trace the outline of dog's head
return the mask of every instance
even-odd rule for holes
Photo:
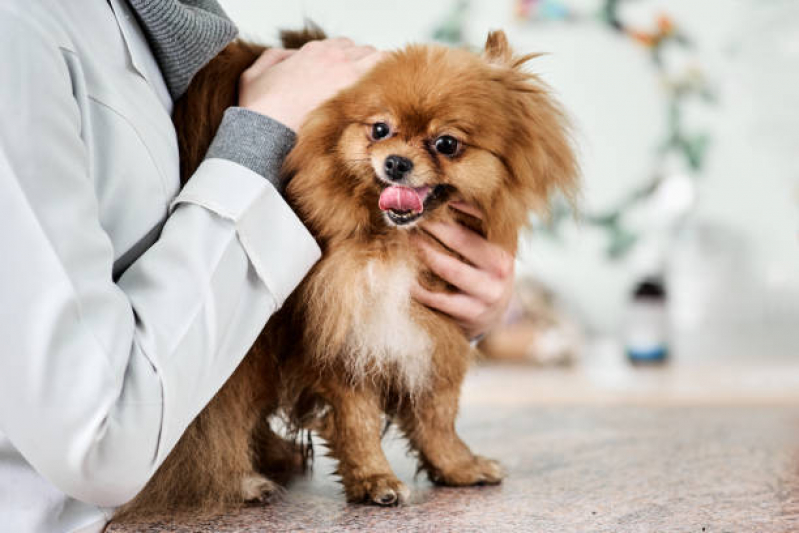
[[[552,190],[572,191],[576,181],[576,164],[567,135],[563,114],[540,79],[522,70],[522,65],[533,56],[514,57],[503,32],[490,33],[483,54],[437,46],[411,46],[391,54],[354,85],[315,110],[300,131],[298,144],[289,157],[285,170],[294,177],[288,192],[305,221],[320,238],[372,235],[409,228],[424,218],[439,216],[447,200],[460,199],[473,204],[486,214],[483,228],[487,236],[499,242],[513,241],[519,228],[526,223],[529,210],[544,207]]]

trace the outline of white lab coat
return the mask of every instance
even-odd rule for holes
[[[180,192],[178,154],[166,88],[140,30],[121,1],[85,0],[4,0],[0,5],[0,448],[0,531],[93,531],[101,529],[112,508],[132,499],[162,462],[191,421],[232,373],[265,323],[319,257],[320,249],[268,180],[244,167],[223,159],[208,159]]]

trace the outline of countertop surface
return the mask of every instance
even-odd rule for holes
[[[501,460],[509,474],[502,486],[458,489],[432,487],[423,475],[415,477],[416,466],[401,438],[390,432],[383,444],[396,473],[414,490],[411,505],[386,509],[346,504],[319,441],[313,471],[292,483],[284,494],[270,505],[250,507],[214,520],[109,527],[109,532],[150,531],[198,532],[285,531],[376,531],[693,532],[799,532],[799,386],[799,370],[774,366],[770,376],[753,366],[689,367],[677,364],[659,369],[634,369],[604,365],[598,373],[584,369],[541,370],[527,367],[479,367],[466,382],[459,426],[462,435],[476,452]]]

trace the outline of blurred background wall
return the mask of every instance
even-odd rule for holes
[[[594,338],[617,338],[624,329],[631,288],[645,275],[663,276],[669,292],[669,318],[678,352],[695,356],[716,350],[722,337],[725,352],[751,353],[757,349],[799,356],[799,3],[794,0],[632,0],[617,2],[617,15],[627,29],[616,32],[602,16],[604,0],[539,1],[501,0],[406,0],[399,2],[372,0],[221,0],[245,37],[274,44],[279,28],[299,27],[307,17],[333,35],[342,35],[386,49],[437,38],[479,47],[489,29],[504,29],[518,52],[547,52],[528,66],[551,85],[573,119],[575,141],[581,156],[585,187],[578,217],[566,216],[524,238],[517,273],[546,282]],[[701,165],[690,166],[682,153],[660,150],[673,131],[674,80],[698,80],[706,97],[688,98],[680,104],[680,123],[701,154]],[[616,209],[654,178],[658,186],[618,215],[612,228],[594,222]],[[689,46],[665,47],[661,66],[653,61],[653,42],[665,34],[683,39]]]

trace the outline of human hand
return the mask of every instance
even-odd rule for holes
[[[511,299],[514,276],[514,256],[499,246],[489,242],[479,234],[457,223],[426,222],[420,226],[451,249],[470,261],[471,265],[433,247],[420,236],[413,239],[421,254],[422,261],[436,274],[460,290],[455,293],[434,292],[426,289],[417,283],[411,289],[412,296],[420,303],[451,316],[460,326],[469,339],[476,338],[498,324]],[[450,206],[470,215],[483,219],[482,213],[471,205],[460,202],[451,202]]]
[[[266,50],[252,66],[245,71],[240,78],[239,105],[275,119],[296,131],[300,126],[309,112],[327,99],[353,83],[385,55],[370,46],[358,46],[345,37],[309,42],[298,50],[272,49]]]

